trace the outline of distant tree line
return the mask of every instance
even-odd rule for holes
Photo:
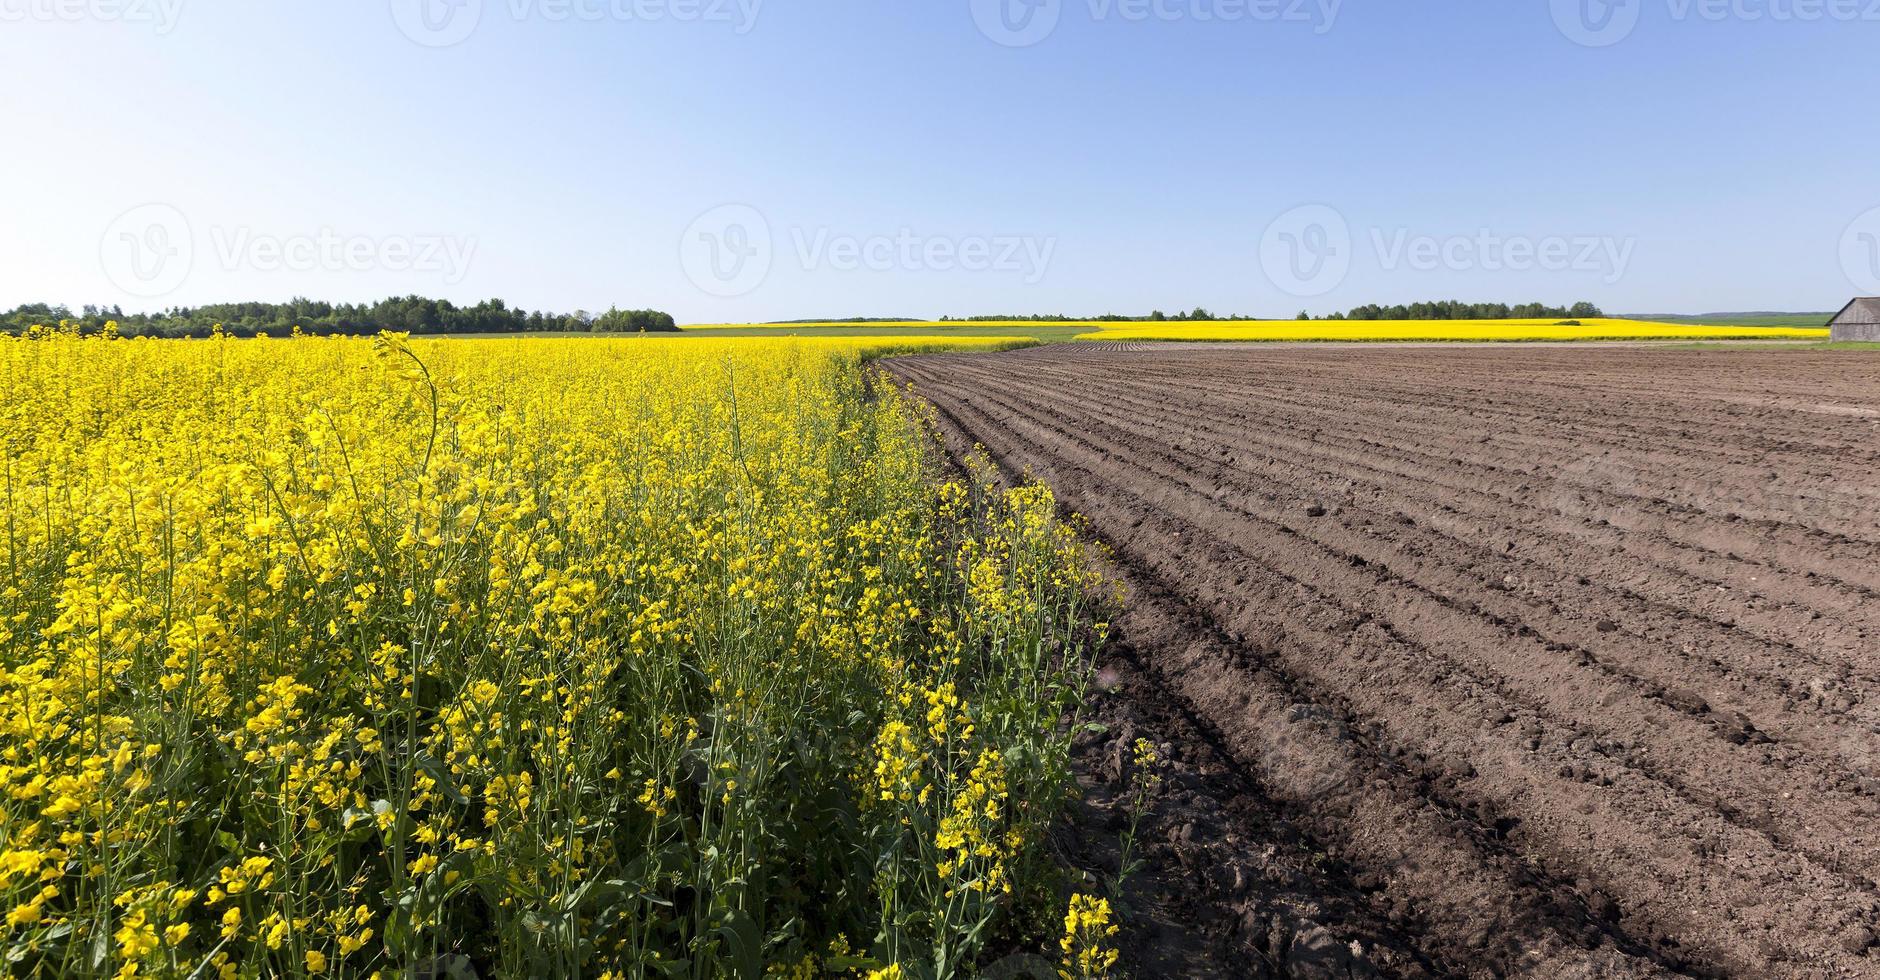
[[[1259,320],[1258,316],[1236,315],[1217,315],[1200,306],[1186,313],[1178,311],[1173,314],[1166,314],[1160,310],[1154,310],[1148,316],[1140,319],[1152,322],[1204,321],[1224,322],[1228,321]]]
[[[1580,302],[1567,307],[1558,307],[1537,303],[1512,305],[1499,303],[1471,303],[1449,300],[1385,306],[1369,304],[1355,308],[1346,314],[1335,313],[1322,319],[1335,320],[1431,320],[1582,319],[1604,317],[1600,308],[1589,302]],[[1303,312],[1298,319],[1313,319]]]
[[[218,327],[235,336],[286,335],[298,327],[303,333],[319,335],[372,335],[382,330],[426,334],[590,332],[602,333],[676,332],[674,317],[661,311],[611,309],[598,315],[579,310],[564,315],[511,308],[498,298],[460,307],[449,301],[412,296],[390,298],[370,304],[338,304],[299,298],[283,303],[249,302],[172,308],[154,313],[125,314],[119,307],[86,306],[75,313],[66,306],[40,303],[22,305],[0,316],[0,330],[16,334],[36,325],[52,327],[62,322],[74,322],[85,332],[101,330],[107,322],[115,322],[122,336],[206,337]]]

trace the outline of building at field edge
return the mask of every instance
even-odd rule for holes
[[[1880,298],[1857,298],[1850,302],[1830,323],[1832,341],[1861,341],[1880,342]]]

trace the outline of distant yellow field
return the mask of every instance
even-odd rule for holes
[[[798,336],[891,337],[911,343],[931,343],[968,336],[1004,343],[1012,338],[978,336],[985,333],[1006,330],[1042,341],[1108,341],[1473,342],[1508,342],[1644,340],[1829,340],[1828,329],[1754,326],[1674,324],[1611,318],[1588,318],[1569,325],[1554,319],[1479,321],[1196,321],[1192,322],[1040,321],[888,321],[868,323],[712,324],[686,326],[685,331],[734,332],[743,335],[789,334]]]
[[[1238,341],[1337,341],[1516,342],[1612,340],[1828,340],[1829,330],[1818,329],[1667,324],[1617,319],[1588,319],[1569,326],[1554,320],[1448,321],[1262,321],[1131,324],[1110,326],[1076,336],[1078,340],[1108,341],[1187,340]]]

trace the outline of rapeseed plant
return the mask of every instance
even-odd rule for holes
[[[0,950],[11,976],[438,976],[468,967],[485,976],[852,974],[940,977],[967,974],[1010,904],[1013,878],[1035,872],[1043,830],[1064,793],[1067,745],[1060,722],[1084,683],[1090,569],[1046,490],[936,480],[920,411],[888,386],[865,383],[863,342],[832,340],[231,340],[123,340],[52,329],[0,340],[0,492]],[[897,336],[895,348],[961,343]]]

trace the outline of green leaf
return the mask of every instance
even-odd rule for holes
[[[741,910],[733,909],[726,913],[723,924],[713,930],[713,935],[723,941],[731,968],[730,972],[736,976],[755,979],[761,977],[764,970],[762,937],[755,922]]]

